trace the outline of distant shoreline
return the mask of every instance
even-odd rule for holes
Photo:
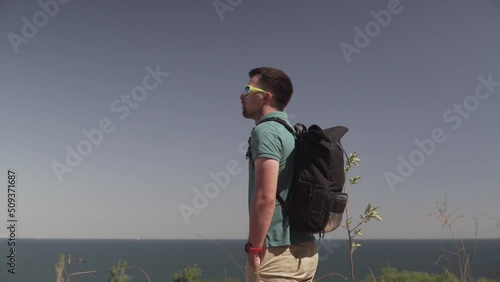
[[[115,241],[215,241],[244,241],[247,239],[193,239],[186,239],[182,238],[168,239],[141,238],[16,238],[16,240],[77,240],[100,241],[112,240]],[[422,239],[414,238],[386,238],[382,239],[378,238],[366,239],[357,239],[357,241],[417,241],[442,241],[465,240],[475,240],[479,241],[486,240],[500,240],[500,238],[496,237],[490,238],[458,238],[454,239],[450,238],[420,238]],[[343,239],[336,238],[334,239],[330,239],[326,238],[320,240],[337,241],[347,241],[347,238]],[[0,238],[0,244],[3,240],[8,241],[7,237]]]

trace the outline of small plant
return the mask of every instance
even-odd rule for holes
[[[203,280],[203,282],[239,282],[241,281],[235,278],[217,278],[219,279],[215,279]]]
[[[129,277],[125,273],[126,270],[129,264],[125,261],[118,260],[120,261],[116,264],[118,265],[113,265],[110,271],[110,276],[108,280],[110,282],[129,282]]]
[[[381,269],[381,274],[376,277],[369,275],[363,280],[366,282],[374,282],[378,281],[391,282],[403,282],[407,281],[416,282],[453,282],[458,281],[456,277],[452,274],[447,273],[437,274],[415,271],[404,270],[399,273],[396,268],[386,267]]]
[[[201,276],[201,270],[196,263],[194,266],[189,266],[185,268],[179,273],[175,273],[172,277],[172,281],[175,282],[198,282]]]
[[[434,195],[437,212],[428,216],[434,217],[441,222],[442,226],[447,228],[451,236],[454,246],[454,250],[444,250],[445,254],[441,255],[434,264],[441,267],[447,274],[457,277],[455,281],[465,282],[472,281],[482,282],[491,281],[495,281],[487,278],[474,278],[471,267],[473,261],[476,255],[477,250],[477,238],[476,240],[472,251],[466,246],[462,239],[456,237],[454,226],[453,226],[456,221],[464,218],[464,216],[458,213],[459,209],[448,202],[446,194],[444,200],[440,200],[436,195],[432,187],[428,187]],[[478,234],[478,228],[479,224],[477,218],[475,218],[475,234],[476,238]],[[489,218],[497,222],[497,229],[491,230],[494,231],[498,230],[500,220],[490,217]]]
[[[149,276],[145,270],[140,267],[132,265],[128,265],[127,268],[130,269],[137,269],[141,271],[144,275],[148,281],[148,282],[152,282]]]
[[[179,273],[175,273],[172,277],[172,281],[175,282],[202,282],[200,281],[207,282],[239,282],[240,280],[233,278],[230,277],[213,279],[205,280],[200,280],[201,278],[201,269],[199,268],[197,264],[193,265],[195,266],[189,266],[185,268]]]
[[[70,254],[68,254],[67,266],[66,268],[65,261],[65,255],[63,254],[59,254],[58,261],[56,265],[55,266],[55,281],[58,282],[71,282],[71,277],[79,275],[92,274],[96,275],[96,270],[92,270],[72,273],[71,270],[71,265],[73,261],[76,261],[81,263],[85,263],[84,259],[80,257],[74,257]],[[65,281],[63,274],[64,276],[65,274],[66,280]]]
[[[364,214],[360,215],[360,221],[356,224],[353,223],[352,215],[351,217],[350,212],[350,207],[351,195],[352,187],[359,184],[360,176],[356,176],[348,179],[349,183],[348,196],[348,202],[345,210],[346,216],[345,229],[347,230],[350,252],[349,251],[350,256],[351,278],[353,282],[355,281],[354,260],[353,261],[354,251],[362,245],[355,242],[354,239],[355,238],[362,235],[361,230],[361,226],[366,223],[373,219],[380,221],[382,221],[382,219],[378,213],[378,206],[373,206],[369,203],[365,209]],[[348,158],[345,170],[346,174],[348,173],[352,166],[358,166],[360,160],[357,153],[355,152],[349,155]]]
[[[385,267],[381,269],[381,273],[377,276],[369,275],[362,281],[367,282],[375,282],[379,281],[388,282],[457,282],[461,281],[456,275],[448,272],[445,272],[438,274],[416,271],[404,270],[398,272],[396,268],[389,267]],[[469,281],[484,282],[495,282],[495,280],[487,278],[480,278],[477,280],[471,280]]]
[[[55,282],[62,282],[65,280],[62,278],[62,274],[64,270],[64,261],[65,257],[64,254],[59,254],[58,261],[56,265],[55,266]]]

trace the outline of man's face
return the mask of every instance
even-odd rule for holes
[[[246,95],[241,94],[240,96],[242,107],[242,115],[246,118],[255,119],[259,117],[262,113],[262,109],[264,105],[264,97],[265,93],[253,91]],[[259,76],[257,75],[251,78],[248,85],[255,87],[260,88],[258,82]]]

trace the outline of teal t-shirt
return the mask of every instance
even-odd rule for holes
[[[279,168],[278,185],[277,190],[281,197],[286,200],[290,189],[293,177],[295,154],[295,137],[281,124],[274,121],[269,121],[260,124],[253,129],[251,136],[251,152],[253,160],[261,157],[274,159],[279,162]],[[266,240],[267,247],[274,246],[295,245],[301,242],[313,241],[315,238],[313,234],[309,233],[300,232],[290,227],[289,221],[284,210],[276,199],[276,206],[270,227],[267,233]],[[253,165],[249,164],[249,209],[253,200],[255,189],[255,171]],[[286,113],[280,111],[276,111],[270,113],[262,118],[277,117],[289,122]]]

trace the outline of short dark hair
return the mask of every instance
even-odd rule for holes
[[[274,105],[278,110],[283,111],[288,104],[291,99],[293,92],[293,86],[291,81],[289,77],[286,73],[281,70],[275,68],[267,67],[260,67],[252,69],[249,73],[249,77],[251,78],[256,75],[260,75],[258,82],[260,87],[267,91],[271,92],[273,95]]]

